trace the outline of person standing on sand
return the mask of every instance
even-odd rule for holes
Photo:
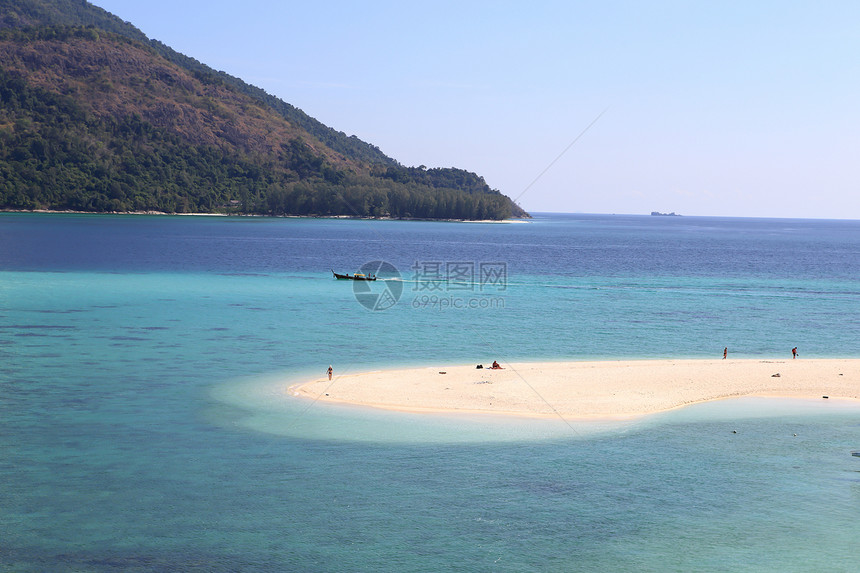
[[[727,357],[727,347],[725,347],[724,350],[723,359],[725,360]]]
[[[331,365],[330,365],[327,370],[328,378],[330,380],[332,379],[333,369]]]
[[[796,359],[797,355],[797,347],[793,347],[792,350],[792,355],[793,359]]]

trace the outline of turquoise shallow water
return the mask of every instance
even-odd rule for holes
[[[462,225],[443,223],[3,214],[0,221],[0,566],[9,571],[120,571],[623,570],[847,571],[857,568],[852,551],[860,540],[860,461],[849,452],[860,447],[860,411],[837,401],[729,401],[701,405],[625,424],[421,416],[310,404],[284,396],[289,382],[321,374],[331,362],[338,374],[393,366],[547,359],[716,357],[726,345],[734,357],[785,357],[794,345],[803,357],[860,356],[860,222],[585,216],[546,216],[526,225]],[[374,259],[389,261],[402,275],[400,299],[386,311],[370,311],[357,302],[352,284],[332,280],[329,269],[352,271]],[[504,284],[461,273],[452,281],[428,281],[433,265],[505,264]]]

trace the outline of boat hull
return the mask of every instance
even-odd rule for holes
[[[373,281],[377,280],[375,276],[368,276],[357,274],[352,275],[344,274],[340,274],[336,273],[332,270],[334,277],[339,280],[369,281]]]

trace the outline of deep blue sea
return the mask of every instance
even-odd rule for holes
[[[732,400],[704,404],[620,424],[396,413],[307,402],[286,395],[290,383],[322,376],[330,363],[337,375],[390,367],[544,360],[722,357],[786,359],[795,345],[803,357],[860,357],[860,221],[543,214],[528,222],[503,224],[348,220],[0,213],[0,571],[857,571],[860,540],[860,457],[860,408],[836,401]],[[331,271],[376,273],[385,280],[368,283],[333,280]]]

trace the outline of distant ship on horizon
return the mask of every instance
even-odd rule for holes
[[[674,212],[668,213],[662,213],[657,211],[653,211],[649,214],[651,214],[651,216],[683,216]]]

